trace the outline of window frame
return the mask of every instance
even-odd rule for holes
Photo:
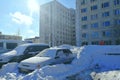
[[[110,6],[110,3],[109,2],[106,2],[102,3],[101,7],[104,8],[106,8]]]

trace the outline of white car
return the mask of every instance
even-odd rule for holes
[[[27,58],[35,56],[37,54],[44,49],[48,48],[50,47],[46,44],[40,44],[31,43],[27,44],[24,44],[17,47],[13,50],[11,51],[0,55],[0,65],[1,67],[4,63],[5,64],[9,62],[19,62],[24,59],[28,59]]]
[[[69,49],[55,48],[48,48],[50,49],[46,49],[42,51],[37,55],[33,57],[26,59],[20,62],[20,64],[18,66],[20,72],[29,72],[33,71],[38,68],[40,68],[46,65],[51,65],[63,63],[70,63],[73,59],[74,58],[73,54]]]

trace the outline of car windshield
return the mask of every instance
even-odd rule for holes
[[[55,52],[56,54],[55,50],[50,49],[46,49],[42,51],[37,55],[35,56],[39,57],[55,57]]]
[[[24,53],[22,52],[25,50],[26,46],[19,46],[14,49],[17,53],[18,54]]]

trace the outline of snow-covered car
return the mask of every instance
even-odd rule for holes
[[[46,49],[42,51],[38,54],[35,56],[24,60],[20,62],[20,64],[18,66],[20,72],[29,72],[34,71],[34,70],[42,67],[47,65],[51,65],[63,63],[70,63],[74,58],[73,54],[69,49],[55,48],[48,48],[50,49]]]
[[[30,44],[24,44],[17,47],[13,50],[6,53],[0,55],[0,66],[2,66],[2,65],[7,63],[10,62],[19,62],[24,59],[28,59],[27,58],[35,56],[37,54],[44,49],[48,48],[50,47],[46,44],[39,44],[35,43],[37,44],[33,43],[28,43]]]

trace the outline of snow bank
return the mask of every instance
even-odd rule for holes
[[[0,80],[22,80],[23,76],[19,75],[18,77],[16,73],[6,73],[6,75],[0,77]]]
[[[30,74],[24,77],[23,80],[25,80],[29,79],[30,80],[30,79],[37,80],[35,79],[46,80],[63,80],[68,76],[73,75],[85,69],[87,67],[83,66],[85,67],[81,67],[77,62],[78,61],[79,62],[80,57],[77,58],[77,56],[72,64],[66,64],[68,65],[63,64],[59,64],[51,66],[46,66],[38,70],[37,70]],[[80,52],[84,49],[82,46],[80,49],[79,47],[79,51],[77,47],[76,51],[77,50],[76,52]]]
[[[120,71],[119,70],[117,71],[108,71],[99,73],[93,72],[91,74],[93,80],[120,80]]]
[[[17,65],[18,67],[18,63],[10,63],[3,65],[1,69],[0,70],[0,76],[5,75],[7,73],[17,73],[18,72]]]
[[[19,63],[14,62],[12,63],[10,63],[3,65],[1,69],[0,70],[0,80],[22,80],[22,79],[25,74],[22,74],[18,72],[18,66],[17,68],[18,64]]]
[[[104,79],[104,74],[105,76],[106,72],[103,72],[107,70],[108,71],[120,68],[120,62],[119,64],[120,58],[120,46],[95,46],[89,45],[91,46],[85,46],[78,48],[79,47],[73,48],[72,49],[73,51],[77,53],[76,57],[72,62],[71,64],[59,64],[51,66],[46,66],[40,69],[38,69],[31,73],[25,76],[23,74],[22,78],[19,73],[17,74],[17,65],[19,64],[15,63],[11,63],[14,65],[7,64],[5,68],[5,65],[0,71],[0,75],[2,75],[6,74],[14,80],[14,78],[19,79],[17,78],[24,80],[64,80],[69,77],[74,76],[75,78],[73,79],[80,80],[78,79],[86,80],[84,79],[91,80],[92,78],[97,80],[100,73],[100,76],[102,71],[102,76],[101,80],[113,80],[117,80],[118,79],[120,74],[114,76],[118,76],[115,79],[111,77],[111,78],[106,78]],[[110,74],[110,75],[117,74],[116,72],[109,72],[108,73],[106,76],[106,77],[108,76],[110,77],[108,74]],[[99,73],[90,73],[97,69],[98,69]],[[10,74],[8,74],[12,72],[14,72],[14,73]],[[12,69],[10,67],[11,65]],[[2,78],[4,79],[3,76]],[[7,69],[8,67],[8,71]],[[106,70],[104,69],[106,68]],[[3,69],[3,73],[2,71]],[[9,70],[10,69],[12,70]]]
[[[120,67],[120,63],[117,62],[120,60],[120,59],[118,55],[115,54],[118,53],[119,55],[120,51],[120,46],[84,46],[80,48],[79,47],[79,51],[77,48],[78,55],[77,53],[77,57],[73,60],[72,64],[68,65],[61,65],[49,66],[42,68],[38,71],[36,71],[40,73],[38,74],[42,76],[41,77],[45,78],[49,76],[53,76],[51,77],[58,80],[62,80],[71,75],[77,74],[90,69],[98,68],[102,67],[101,68],[117,69],[116,68]],[[106,54],[109,54],[109,53],[114,55],[115,56],[109,55]]]
[[[23,80],[28,80],[26,79],[32,80],[30,79],[36,80],[37,79],[44,80],[48,80],[46,79],[51,80],[62,80],[68,73],[73,67],[71,65],[57,64],[59,65],[47,66],[46,66],[38,70],[37,70],[30,74],[24,77]],[[52,78],[53,79],[48,79],[48,78]]]

